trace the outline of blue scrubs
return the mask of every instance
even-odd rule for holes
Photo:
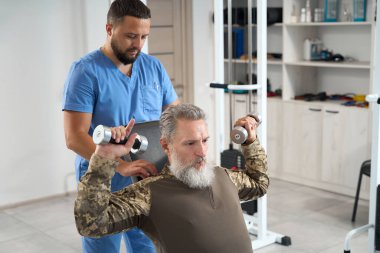
[[[159,119],[163,107],[175,101],[177,97],[169,77],[161,63],[154,57],[141,53],[133,64],[131,78],[125,75],[99,50],[95,50],[72,64],[65,85],[62,109],[93,114],[89,133],[91,137],[95,127],[100,124],[108,126],[115,126],[126,125],[131,118],[135,118],[136,122],[145,122]],[[99,239],[87,238],[82,238],[84,252],[98,253],[105,252],[110,253],[119,251],[120,246],[121,234],[103,237]],[[137,253],[154,252],[154,248],[150,240],[138,229],[133,229],[123,234],[126,244],[128,253]],[[124,177],[116,173],[111,183],[111,191],[121,190],[132,182],[130,177]],[[79,181],[88,168],[88,161],[78,155],[75,164],[77,181]]]

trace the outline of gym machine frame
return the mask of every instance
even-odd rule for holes
[[[262,146],[266,149],[267,140],[266,139],[267,135],[266,131],[267,119],[267,60],[267,5],[266,0],[257,0],[257,80],[258,84],[252,84],[252,0],[248,0],[248,54],[249,84],[245,86],[245,90],[249,90],[249,107],[251,108],[251,100],[252,90],[257,90],[257,113],[261,115],[262,119],[262,123],[258,131],[258,135]],[[272,232],[267,230],[267,197],[266,195],[258,199],[258,209],[256,215],[243,214],[249,233],[258,237],[252,241],[252,248],[256,249],[264,247],[274,243],[279,243],[287,246],[291,244],[291,239],[287,236]],[[214,10],[215,72],[216,79],[213,83],[224,84],[224,64],[223,55],[224,41],[223,6],[223,1],[218,0],[214,0]],[[243,87],[231,84],[232,74],[232,0],[228,0],[228,55],[229,59],[228,64],[228,77],[230,84],[227,85],[228,90],[242,90]],[[224,121],[224,109],[224,93],[220,92],[216,97],[216,106],[218,113],[218,117]],[[223,135],[224,137],[224,130],[221,126],[218,133],[222,140],[220,144],[221,152],[224,146]]]

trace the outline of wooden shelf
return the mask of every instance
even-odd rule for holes
[[[236,24],[232,24],[232,27],[235,28],[246,28],[249,26],[247,25],[242,25]],[[268,28],[273,27],[281,27],[285,24],[281,23],[275,23],[269,26],[268,27]],[[224,28],[228,28],[228,25],[224,24]],[[256,27],[257,26],[256,24],[252,24],[252,27]]]
[[[283,61],[281,60],[267,60],[267,65],[282,65]],[[232,59],[232,63],[248,64],[248,60],[234,59]],[[253,61],[253,64],[257,64],[257,60],[255,58]],[[224,59],[224,62],[228,63],[228,59]]]
[[[317,22],[303,23],[297,22],[299,23],[286,23],[283,25],[288,26],[298,27],[300,26],[304,27],[305,26],[343,26],[370,26],[373,24],[370,22]]]
[[[318,67],[335,68],[341,68],[360,69],[366,69],[370,70],[370,63],[368,62],[358,62],[360,61],[352,62],[334,62],[314,61],[297,61],[295,62],[285,62],[285,65],[296,66]]]

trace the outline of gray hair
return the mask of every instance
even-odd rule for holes
[[[169,106],[162,114],[160,118],[160,128],[161,138],[166,138],[170,144],[176,131],[177,121],[181,119],[190,120],[207,120],[204,111],[200,108],[194,105],[190,104],[183,103],[178,105],[173,106]]]

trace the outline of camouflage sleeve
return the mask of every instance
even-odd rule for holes
[[[149,214],[150,202],[150,190],[142,184],[135,184],[125,188],[117,192],[111,193],[110,190],[111,179],[115,173],[115,168],[119,165],[117,161],[106,159],[94,154],[91,158],[89,168],[85,175],[82,178],[78,186],[78,194],[74,206],[74,210],[76,225],[79,233],[84,236],[94,237],[98,237],[123,231],[139,225],[140,216]]]
[[[266,194],[269,183],[269,178],[267,174],[267,159],[265,151],[257,138],[252,144],[246,145],[242,145],[242,150],[246,161],[245,170],[243,171],[236,171],[225,169],[231,179],[238,189],[239,197],[242,200],[250,200],[255,198],[260,197]]]

